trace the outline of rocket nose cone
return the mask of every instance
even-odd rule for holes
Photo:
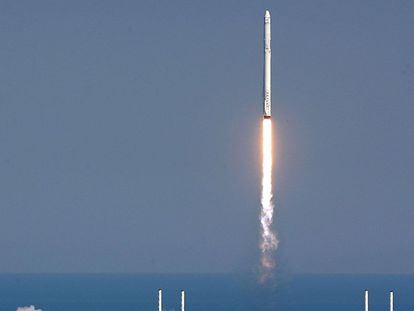
[[[271,11],[267,10],[265,12],[265,17],[270,17],[270,12]]]

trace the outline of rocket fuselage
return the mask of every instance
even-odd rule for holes
[[[270,12],[266,9],[264,20],[264,79],[263,84],[264,82],[263,89],[263,114],[264,118],[271,118],[271,19]]]

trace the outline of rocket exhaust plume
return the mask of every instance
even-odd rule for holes
[[[265,282],[270,276],[275,265],[275,261],[273,255],[278,245],[278,241],[275,234],[271,228],[273,221],[274,207],[273,203],[272,182],[273,157],[272,144],[272,132],[271,109],[271,21],[270,12],[266,10],[264,20],[264,77],[263,100],[263,113],[262,142],[262,180],[261,203],[261,212],[260,216],[261,228],[261,239],[260,243],[261,257],[261,270],[260,281]]]
[[[272,169],[273,165],[272,160],[273,160],[272,147],[272,124],[271,119],[263,119],[262,150],[262,181],[261,204],[261,212],[260,216],[261,228],[261,240],[260,244],[261,254],[261,272],[260,280],[264,281],[269,277],[272,270],[275,266],[275,261],[273,257],[273,253],[277,249],[278,241],[275,234],[271,228],[273,222],[274,208],[272,200],[273,196],[272,189]]]

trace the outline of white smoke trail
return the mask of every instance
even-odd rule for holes
[[[261,254],[261,270],[260,281],[263,282],[267,280],[276,264],[273,256],[276,249],[277,249],[278,243],[277,237],[271,228],[273,221],[274,206],[272,200],[273,196],[272,189],[272,162],[273,158],[272,149],[272,124],[270,119],[263,119],[262,150],[263,153],[262,158],[262,175],[261,212],[260,218],[261,226],[261,240],[260,244]]]

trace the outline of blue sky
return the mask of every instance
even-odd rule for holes
[[[410,1],[318,1],[1,1],[0,6],[0,142],[0,271],[6,272],[227,272],[253,269],[257,263],[258,220],[260,187],[260,134],[262,71],[262,14],[267,7],[271,10],[273,19],[273,112],[277,128],[276,183],[276,227],[281,239],[278,258],[281,268],[291,272],[396,273],[414,273],[413,224],[414,142],[414,41],[414,4]]]

